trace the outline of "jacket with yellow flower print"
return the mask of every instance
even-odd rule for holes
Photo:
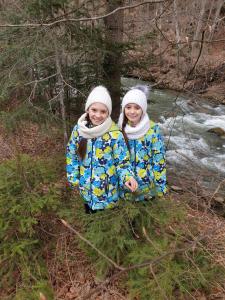
[[[108,132],[97,138],[87,139],[87,150],[86,155],[82,162],[78,156],[77,153],[79,142],[82,138],[78,132],[78,125],[75,126],[67,146],[67,178],[72,187],[79,187],[80,193],[84,200],[92,210],[95,210],[107,208],[114,206],[119,197],[119,186],[122,186],[133,174],[129,159],[129,152],[121,132],[115,123],[113,122],[111,127]]]
[[[166,184],[166,174],[165,151],[164,144],[162,136],[161,137],[159,126],[152,121],[150,121],[150,128],[146,134],[142,137],[138,139],[129,139],[129,144],[131,160],[132,168],[136,179],[138,183],[138,190],[134,194],[135,200],[139,201],[150,198],[154,196],[158,196],[159,197],[165,194],[167,189]],[[121,190],[121,197],[128,199],[132,197],[131,193]]]

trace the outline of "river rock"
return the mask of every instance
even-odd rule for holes
[[[219,127],[214,127],[216,128],[212,128],[207,131],[210,132],[211,132],[216,134],[222,138],[225,138],[225,130]]]

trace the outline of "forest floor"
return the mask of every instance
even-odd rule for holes
[[[48,266],[55,293],[55,299],[60,300],[80,299],[81,300],[89,293],[93,293],[93,297],[90,299],[101,300],[120,300],[129,299],[126,297],[127,291],[117,282],[112,282],[106,287],[98,291],[96,289],[99,283],[95,278],[95,272],[91,266],[90,263],[85,255],[79,248],[74,245],[74,237],[67,233],[57,240],[57,253],[55,253],[55,258],[59,255],[67,255],[67,259],[62,264],[52,257],[48,260]],[[207,241],[207,248],[213,256],[216,264],[219,264],[225,267],[225,220],[215,215],[216,214],[205,213],[189,207],[188,211],[189,211],[188,217],[190,222],[193,221],[198,224],[198,229],[200,234],[218,227],[219,229],[213,237]],[[186,298],[186,300],[190,299],[203,300],[221,300],[225,299],[225,284],[224,287],[218,286],[212,291],[210,295],[207,295],[200,291],[197,291],[192,294],[193,298]]]
[[[84,299],[87,293],[93,292],[93,297],[90,299],[101,300],[121,300],[128,299],[126,289],[117,282],[112,282],[107,286],[96,293],[95,292],[99,283],[95,277],[95,272],[90,263],[87,256],[80,250],[76,242],[74,242],[74,237],[62,224],[60,230],[54,233],[58,237],[56,238],[55,253],[49,253],[46,257],[50,280],[54,291],[56,300]],[[197,224],[199,233],[203,233],[215,228],[215,232],[212,237],[207,240],[207,248],[213,256],[215,260],[215,264],[217,263],[225,267],[225,221],[224,217],[217,215],[211,210],[202,208],[200,204],[205,202],[207,208],[207,203],[201,194],[195,194],[189,190],[188,186],[183,182],[187,189],[182,189],[178,191],[170,191],[170,196],[176,201],[186,202],[189,223],[193,221]],[[0,163],[7,159],[14,158],[18,152],[26,153],[35,158],[44,156],[48,156],[55,152],[62,153],[64,152],[62,139],[56,134],[43,134],[38,126],[30,123],[10,135],[6,135],[4,129],[0,125]],[[204,300],[220,300],[225,299],[225,280],[224,285],[216,287],[208,296],[198,290],[193,294],[191,299]],[[171,181],[171,185],[177,183],[174,177]],[[57,259],[59,257],[67,257],[62,261]],[[66,182],[64,173],[62,182]],[[210,195],[207,199],[211,200]],[[176,184],[180,185],[180,181]]]

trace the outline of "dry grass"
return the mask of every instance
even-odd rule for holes
[[[63,140],[59,136],[56,128],[52,127],[50,131],[45,131],[41,129],[39,125],[28,122],[24,122],[11,134],[7,134],[6,130],[5,130],[0,125],[0,162],[10,158],[14,158],[19,153],[27,154],[29,155],[38,157],[51,155],[55,153],[64,153]]]
[[[99,283],[97,278],[95,277],[95,273],[87,257],[78,247],[76,242],[74,241],[74,237],[69,234],[65,233],[57,240],[57,243],[54,257],[50,257],[48,260],[48,264],[49,272],[54,291],[55,291],[55,299],[58,300],[81,299],[85,295],[96,288],[97,284]],[[120,289],[116,284],[114,284],[106,289],[101,291],[94,299],[99,300],[122,300],[127,299],[125,296],[125,291]]]

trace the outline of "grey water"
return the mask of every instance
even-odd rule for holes
[[[215,190],[216,184],[225,178],[225,141],[224,136],[219,136],[207,130],[214,128],[220,128],[225,131],[225,105],[215,105],[206,100],[202,99],[197,100],[189,95],[169,90],[162,90],[153,88],[150,92],[148,103],[148,111],[150,118],[158,123],[163,133],[166,147],[166,157],[168,168],[178,173],[200,173],[204,174],[202,184]],[[140,80],[131,78],[122,78],[122,84],[125,90],[138,84],[147,84],[151,86],[150,82]]]

